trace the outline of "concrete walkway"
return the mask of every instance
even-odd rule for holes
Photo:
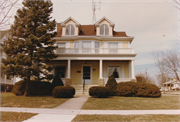
[[[81,110],[82,107],[88,98],[89,97],[79,97],[77,98],[73,98],[58,106],[52,109],[38,108],[23,108],[5,107],[0,107],[0,111],[22,112],[33,113],[38,113],[38,115],[32,117],[27,120],[23,121],[24,122],[70,122],[77,116],[75,115],[82,114],[80,115],[86,114],[91,115],[95,114],[104,115],[133,115],[152,114],[163,114],[180,115],[180,110]]]

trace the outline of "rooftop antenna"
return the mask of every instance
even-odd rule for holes
[[[98,0],[99,2],[96,1],[96,2],[93,0],[92,1],[92,6],[93,16],[92,23],[93,25],[96,21],[96,17],[95,12],[98,8],[100,11],[100,4],[101,4],[100,0]]]

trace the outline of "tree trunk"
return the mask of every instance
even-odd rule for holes
[[[30,76],[28,76],[27,79],[26,84],[26,88],[24,94],[24,96],[28,96],[29,94],[29,88]]]

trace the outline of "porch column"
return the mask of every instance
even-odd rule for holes
[[[103,60],[100,60],[99,67],[99,77],[98,82],[99,86],[104,86],[104,80],[102,76],[103,66]]]
[[[71,86],[72,83],[71,82],[70,71],[71,73],[71,60],[69,58],[67,65],[68,65],[67,68],[67,73],[66,82],[66,86]]]
[[[99,73],[100,77],[98,78],[103,78],[102,75],[102,60],[100,60],[100,67],[99,71],[101,71]]]
[[[131,74],[132,76],[131,81],[136,81],[136,79],[134,73],[134,60],[135,59],[131,60]]]

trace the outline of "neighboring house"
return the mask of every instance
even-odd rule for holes
[[[175,77],[174,79],[170,79],[168,82],[164,83],[164,88],[166,88],[168,90],[179,90],[180,88],[180,81],[178,81]]]
[[[0,31],[0,69],[1,67],[1,63],[2,65],[1,60],[2,58],[6,58],[6,54],[4,53],[2,49],[1,44],[5,44],[5,40],[6,40],[8,35],[8,31],[6,30],[4,31]],[[16,80],[16,79],[8,75],[6,75],[2,72],[4,71],[1,71],[0,83],[9,84],[14,84]]]
[[[105,85],[110,75],[114,75],[118,83],[119,82],[132,81],[136,81],[134,73],[134,59],[136,55],[133,48],[131,48],[131,44],[134,38],[131,36],[127,36],[125,32],[118,32],[114,31],[115,24],[111,21],[105,17],[104,17],[98,21],[93,25],[82,25],[71,17],[70,17],[63,22],[57,24],[57,36],[53,39],[55,39],[58,47],[56,50],[56,54],[58,54],[57,58],[47,63],[48,66],[55,66],[54,75],[59,75],[63,81],[67,85],[80,85],[84,83],[91,85]]]

